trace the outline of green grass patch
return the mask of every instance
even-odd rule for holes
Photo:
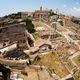
[[[52,72],[57,74],[60,78],[64,77],[69,74],[69,73],[65,67],[59,59],[57,53],[52,53],[54,54],[50,53],[44,56],[39,60],[38,61],[34,61],[33,65],[34,64],[37,65],[35,64],[40,65],[42,65],[47,66],[51,71],[52,69]]]
[[[68,60],[66,65],[68,65],[66,66],[70,69],[68,70],[71,70],[75,67],[73,63],[72,65],[72,62],[69,60]]]
[[[78,66],[80,67],[80,55],[76,56],[78,57],[73,58],[73,59]]]
[[[36,40],[40,38],[38,34],[36,33],[32,33],[32,35],[34,38]]]

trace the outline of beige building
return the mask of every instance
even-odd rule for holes
[[[40,7],[40,10],[35,10],[35,12],[33,12],[33,17],[32,15],[33,19],[38,20],[42,18],[47,19],[49,17],[50,11],[48,10],[42,10],[42,7]]]

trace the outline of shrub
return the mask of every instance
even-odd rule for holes
[[[26,26],[25,26],[29,33],[34,33],[35,32],[34,25],[33,25],[31,20],[30,19],[26,19],[25,22],[26,22]]]

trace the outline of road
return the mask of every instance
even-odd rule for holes
[[[80,55],[80,51],[77,52],[70,57],[69,58],[72,62],[74,65],[78,67],[74,60],[72,59]]]

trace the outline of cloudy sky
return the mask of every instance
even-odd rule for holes
[[[54,10],[58,10],[56,11],[69,15],[80,16],[80,0],[1,0],[0,3],[0,17],[11,13],[23,11],[32,11],[36,9],[39,9],[40,5],[41,6],[45,9],[46,8],[50,9],[50,8]]]

